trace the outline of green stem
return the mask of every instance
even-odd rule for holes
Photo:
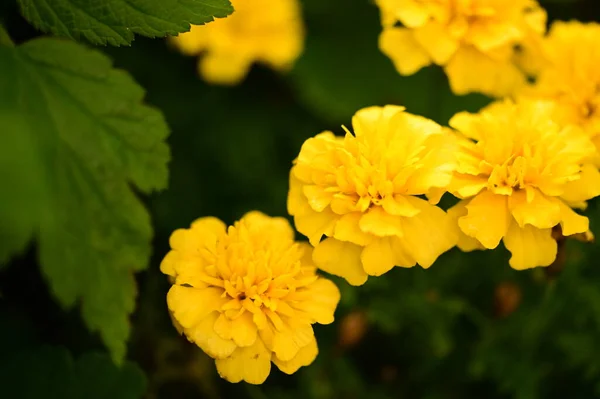
[[[14,44],[10,37],[2,25],[0,25],[0,46],[13,47],[14,47]]]

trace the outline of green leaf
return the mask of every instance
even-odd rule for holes
[[[135,364],[127,362],[119,368],[106,355],[91,353],[85,354],[75,361],[66,349],[58,347],[43,347],[39,349],[13,353],[0,364],[0,386],[3,397],[23,399],[55,398],[68,399],[132,399],[141,398],[145,390],[146,382],[145,376]]]
[[[215,18],[225,17],[233,12],[233,8],[228,0],[19,0],[22,14],[31,23],[39,29],[57,35],[64,36],[79,40],[83,38],[94,44],[129,45],[134,39],[134,33],[153,38],[189,31],[190,24],[199,25],[211,22]]]
[[[146,268],[150,253],[151,228],[149,215],[130,187],[131,182],[144,193],[164,188],[167,182],[169,151],[164,141],[169,131],[161,112],[142,104],[144,92],[125,72],[112,68],[110,60],[101,53],[72,42],[54,39],[37,39],[15,48],[0,48],[0,176],[5,184],[1,190],[0,237],[16,236],[11,248],[0,247],[0,256],[21,248],[34,233],[39,241],[39,254],[42,271],[63,307],[70,308],[80,299],[83,319],[91,330],[98,331],[117,362],[124,357],[129,330],[128,315],[134,310],[136,289],[132,272]]]

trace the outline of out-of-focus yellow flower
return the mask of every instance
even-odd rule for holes
[[[574,126],[563,127],[552,119],[557,109],[552,102],[524,101],[517,103],[506,101],[494,103],[477,114],[459,113],[451,119],[450,125],[458,130],[461,149],[458,154],[458,167],[448,190],[463,200],[447,212],[457,220],[462,233],[458,246],[465,251],[497,248],[501,239],[512,254],[509,265],[518,270],[540,266],[548,266],[556,259],[557,243],[552,237],[552,229],[560,224],[564,236],[588,232],[589,219],[574,212],[571,207],[583,206],[585,201],[600,194],[600,174],[596,168],[588,163],[595,150],[594,145],[582,130]]]
[[[205,25],[193,26],[189,32],[181,34],[173,40],[176,45],[184,54],[193,55],[205,52],[199,63],[199,72],[205,80],[212,83],[230,85],[239,83],[246,75],[252,63],[257,62],[265,64],[277,70],[284,71],[289,69],[302,52],[304,40],[304,31],[300,7],[298,0],[231,0],[235,10],[233,14],[223,19],[218,19]]]
[[[329,273],[343,277],[352,285],[362,285],[369,275],[380,276],[396,266],[411,267],[417,263],[426,268],[432,265],[438,256],[456,244],[457,231],[451,220],[444,211],[418,196],[436,194],[436,189],[443,188],[449,183],[454,167],[454,139],[433,121],[404,112],[404,108],[396,106],[366,108],[357,112],[352,121],[355,135],[346,130],[346,137],[336,137],[330,132],[324,132],[304,143],[291,171],[288,210],[294,217],[296,228],[316,246],[312,256],[316,266]]]
[[[534,86],[523,91],[524,96],[556,101],[559,106],[557,110],[558,116],[563,123],[580,125],[593,140],[596,148],[600,150],[600,24],[573,22],[555,22],[552,26],[549,34],[541,47],[546,63],[541,70]]]
[[[380,49],[391,58],[400,74],[410,75],[433,63],[444,67],[452,89],[457,94],[465,94],[469,92],[479,92],[498,97],[507,95],[525,83],[525,76],[519,65],[523,57],[515,53],[515,46],[521,46],[521,51],[528,51],[545,32],[546,13],[535,0],[376,0],[381,12],[383,30],[379,41]]]
[[[174,283],[167,296],[168,306],[176,327],[216,361],[217,370],[222,377],[231,382],[245,381],[254,384],[263,383],[270,372],[271,362],[288,375],[313,362],[318,350],[312,327],[313,323],[328,324],[333,322],[335,309],[340,298],[339,290],[331,281],[318,276],[311,260],[311,245],[294,242],[294,231],[285,219],[269,217],[259,212],[250,212],[228,229],[220,220],[210,217],[198,219],[187,229],[176,230],[170,237],[171,250],[161,263],[161,271],[171,277]]]

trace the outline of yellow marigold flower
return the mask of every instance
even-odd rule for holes
[[[239,83],[246,75],[252,63],[257,62],[265,64],[276,70],[285,71],[289,69],[302,52],[304,43],[304,30],[298,0],[230,0],[235,10],[233,14],[223,19],[218,19],[205,25],[193,26],[190,31],[174,38],[174,43],[184,54],[193,55],[205,52],[199,63],[199,72],[205,80],[212,83],[230,85]]]
[[[563,127],[552,119],[556,109],[552,103],[540,101],[524,101],[517,103],[506,101],[494,103],[477,114],[459,113],[451,119],[450,125],[459,132],[461,149],[458,153],[458,165],[449,191],[463,200],[447,212],[456,219],[463,234],[457,246],[466,251],[482,248],[497,248],[501,239],[512,255],[509,265],[518,270],[540,266],[548,266],[556,259],[557,243],[552,237],[552,229],[560,224],[564,236],[588,232],[588,218],[574,212],[570,206],[581,206],[583,202],[600,194],[600,172],[587,161],[596,148],[582,130],[574,126]]]
[[[575,124],[582,127],[592,139],[598,150],[600,147],[600,24],[573,22],[554,22],[548,36],[543,44],[542,49],[546,63],[541,70],[533,87],[525,90],[522,94],[531,97],[555,101],[560,105],[557,110],[562,123]]]
[[[254,384],[262,384],[269,374],[272,362],[285,373],[290,374],[313,362],[319,352],[312,327],[313,323],[328,324],[333,322],[335,309],[340,298],[339,290],[331,281],[318,276],[311,260],[312,247],[306,243],[294,242],[294,231],[285,218],[271,218],[259,212],[250,212],[229,228],[217,218],[207,217],[196,220],[189,229],[178,229],[171,235],[170,244],[172,249],[161,262],[161,271],[169,276],[174,282],[167,295],[168,307],[177,328],[215,360],[218,373],[229,382],[245,381]]]
[[[528,50],[531,42],[542,36],[545,31],[546,13],[534,0],[375,0],[381,11],[383,30],[379,42],[380,48],[394,63],[399,73],[403,75],[410,75],[433,63],[444,67],[452,89],[457,94],[465,94],[469,92],[480,92],[494,96],[503,96],[511,93],[526,82],[524,72],[519,68],[515,50],[516,45]]]
[[[304,143],[291,171],[288,210],[294,217],[296,228],[316,246],[312,256],[315,264],[326,272],[343,277],[352,285],[362,285],[369,275],[380,276],[396,266],[411,267],[417,263],[426,268],[432,265],[439,255],[453,247],[457,239],[456,227],[444,211],[417,196],[434,194],[449,183],[454,167],[454,140],[433,121],[404,112],[404,107],[403,106],[370,107],[358,111],[353,118],[354,136],[348,130],[345,137],[336,137],[330,132],[324,132]]]

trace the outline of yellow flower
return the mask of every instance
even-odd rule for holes
[[[525,76],[518,64],[522,57],[515,53],[515,47],[520,45],[523,50],[529,50],[530,44],[545,33],[546,13],[535,0],[376,0],[381,12],[383,30],[379,41],[380,49],[391,58],[400,74],[410,75],[433,63],[444,67],[452,89],[457,94],[465,94],[469,92],[478,92],[500,97],[511,93],[525,82]],[[398,27],[398,22],[404,26]]]
[[[404,112],[404,107],[390,106],[372,107],[359,110],[352,120],[354,135],[347,131],[346,137],[336,137],[330,132],[324,132],[304,143],[291,171],[288,210],[294,217],[296,228],[316,246],[312,256],[316,266],[329,273],[343,277],[352,285],[362,285],[369,275],[380,276],[395,266],[412,267],[417,263],[426,268],[432,265],[438,256],[455,245],[457,237],[456,228],[444,211],[417,196],[422,195],[433,196],[450,182],[454,165],[454,141],[433,121]]]
[[[303,51],[304,31],[298,0],[231,0],[235,10],[233,14],[224,19],[218,19],[205,25],[193,26],[189,32],[180,35],[173,40],[176,46],[185,54],[194,55],[205,52],[199,63],[199,72],[206,81],[218,84],[231,85],[239,83],[246,75],[252,63],[257,62],[265,64],[276,70],[287,71]]]
[[[294,231],[285,219],[269,217],[259,212],[250,212],[228,229],[221,220],[211,217],[198,219],[187,229],[176,230],[170,237],[171,250],[161,263],[161,271],[174,280],[167,296],[168,306],[176,327],[216,361],[217,370],[222,377],[231,382],[245,381],[254,384],[262,384],[270,373],[271,361],[285,373],[290,374],[313,362],[318,350],[312,327],[313,323],[328,324],[334,321],[333,313],[341,296],[337,288],[331,281],[318,276],[310,259],[312,248],[306,243],[294,242]]]
[[[598,150],[600,147],[600,24],[593,23],[574,22],[554,22],[549,34],[542,47],[543,52],[546,63],[539,73],[536,83],[533,88],[525,90],[522,94],[529,97],[556,101],[559,105],[557,111],[562,122],[569,124],[575,124],[583,128],[594,142]]]
[[[509,265],[518,270],[551,264],[556,259],[557,245],[551,230],[559,225],[564,236],[588,232],[588,219],[574,212],[570,206],[582,206],[583,202],[600,194],[600,172],[587,162],[596,149],[583,131],[573,126],[563,127],[551,119],[557,108],[550,102],[536,101],[522,101],[517,104],[507,101],[494,103],[477,114],[459,113],[451,119],[450,125],[457,129],[461,138],[457,170],[448,190],[463,200],[447,212],[457,220],[463,234],[457,246],[466,251],[482,248],[497,248],[501,239],[512,255]]]

